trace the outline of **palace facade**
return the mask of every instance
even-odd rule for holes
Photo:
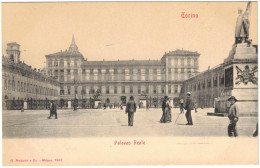
[[[27,109],[46,108],[49,104],[49,99],[57,99],[59,95],[60,91],[60,83],[54,79],[39,72],[41,70],[34,69],[26,64],[20,61],[20,45],[16,43],[8,43],[6,52],[7,56],[2,56],[2,95],[3,109],[20,109],[24,106],[24,102],[27,101]]]
[[[177,106],[180,92],[184,81],[190,77],[198,74],[198,60],[200,53],[183,50],[176,50],[164,54],[160,60],[127,60],[105,61],[89,61],[80,53],[73,36],[71,44],[68,50],[46,55],[46,73],[61,83],[61,87],[60,94],[61,106],[68,106],[68,101],[77,101],[78,105],[83,108],[90,106],[90,100],[95,97],[96,93],[100,93],[99,100],[100,98],[102,104],[113,105],[123,103],[124,105],[130,96],[134,96],[137,103],[142,102],[150,107],[158,107],[161,103],[161,99],[166,95],[173,99],[176,106]]]

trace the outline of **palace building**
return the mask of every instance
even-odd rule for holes
[[[6,51],[7,55],[2,57],[2,95],[3,109],[22,109],[24,106],[24,102],[26,102],[27,109],[32,109],[47,108],[49,105],[49,99],[55,99],[59,96],[60,90],[60,83],[54,79],[39,72],[41,70],[32,69],[32,67],[20,61],[20,45],[16,43],[8,43]]]
[[[126,60],[104,61],[89,61],[80,53],[73,36],[71,44],[68,50],[46,55],[46,73],[53,78],[60,82],[61,87],[60,92],[60,106],[67,107],[70,100],[73,104],[76,100],[79,107],[84,108],[90,107],[91,99],[94,99],[96,94],[99,93],[99,98],[102,104],[113,105],[117,105],[121,103],[125,104],[130,96],[134,96],[136,102],[151,107],[156,107],[161,105],[161,99],[166,95],[173,99],[176,106],[177,106],[179,97],[184,81],[190,77],[198,74],[198,59],[200,55],[199,53],[185,50],[177,50],[166,53],[162,56],[160,60]]]

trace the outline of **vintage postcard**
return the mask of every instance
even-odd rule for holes
[[[57,166],[120,165],[259,165],[258,124],[258,1],[226,2],[43,2],[5,2],[1,2],[2,18],[2,152],[4,166]]]

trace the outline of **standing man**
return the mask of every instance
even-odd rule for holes
[[[128,126],[133,126],[134,114],[136,111],[136,104],[134,100],[134,98],[135,97],[131,96],[129,101],[127,103],[125,113],[128,113]]]
[[[238,135],[236,125],[237,121],[238,123],[239,115],[239,110],[237,104],[234,104],[238,101],[237,100],[234,96],[232,96],[227,100],[231,103],[228,115],[228,117],[230,121],[229,125],[228,126],[228,136],[231,137],[233,136],[233,132],[234,132],[234,136],[237,137]]]
[[[186,114],[185,115],[187,120],[187,124],[185,125],[193,125],[191,113],[191,109],[192,111],[194,107],[193,108],[193,103],[191,97],[191,93],[189,92],[187,92],[187,98],[186,100],[184,109],[186,110]]]
[[[180,99],[180,104],[179,102],[180,106],[180,113],[184,113],[184,109],[183,111],[184,105],[184,100],[182,99]]]
[[[50,107],[50,117],[49,115],[48,119],[51,119],[51,117],[54,113],[55,115],[55,119],[57,119],[57,110],[56,105],[52,99]]]

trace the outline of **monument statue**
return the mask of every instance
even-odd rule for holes
[[[251,2],[248,2],[247,7],[244,13],[242,15],[243,10],[242,9],[238,9],[238,13],[239,15],[237,18],[237,20],[235,30],[235,42],[232,46],[232,48],[230,52],[229,53],[229,57],[226,59],[224,60],[226,61],[234,58],[234,56],[236,53],[237,44],[245,43],[249,48],[251,45],[252,40],[250,39],[249,38],[249,30],[250,24],[249,17],[251,10]]]
[[[251,45],[251,40],[247,39],[249,38],[249,29],[250,25],[249,16],[251,9],[251,2],[248,2],[246,10],[242,15],[242,9],[238,9],[238,13],[239,15],[237,19],[235,33],[235,44],[242,43],[250,43]]]

